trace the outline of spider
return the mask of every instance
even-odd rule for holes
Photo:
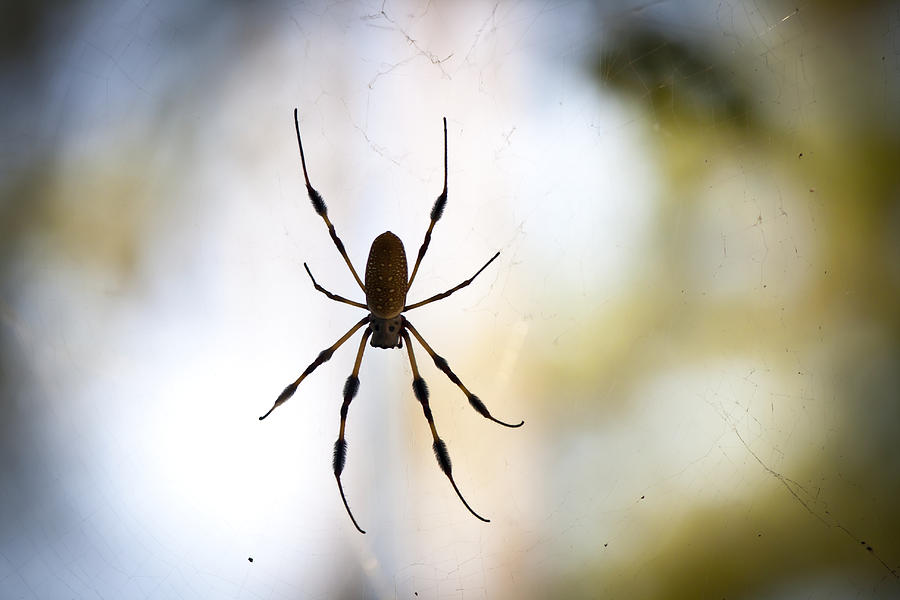
[[[429,245],[433,228],[443,213],[447,198],[447,121],[443,118],[444,136],[444,185],[431,210],[429,223],[412,272],[407,281],[407,262],[404,247],[400,239],[390,231],[381,234],[372,242],[365,270],[365,284],[360,280],[333,225],[329,219],[324,199],[311,184],[308,176],[299,128],[298,111],[294,108],[294,120],[303,173],[308,194],[315,212],[324,220],[331,238],[365,296],[365,304],[331,293],[317,283],[305,262],[304,267],[315,289],[333,300],[367,310],[368,314],[354,325],[331,346],[322,351],[300,376],[283,390],[269,410],[259,420],[265,419],[276,408],[293,396],[301,382],[319,366],[330,359],[335,351],[361,328],[365,327],[358,349],[354,366],[343,387],[343,401],[340,411],[340,429],[333,453],[333,469],[342,501],[353,524],[359,532],[364,533],[352,513],[342,487],[341,476],[346,460],[345,424],[349,407],[359,388],[359,373],[366,342],[370,339],[370,346],[383,349],[402,348],[405,341],[413,376],[412,387],[416,398],[421,404],[433,438],[433,448],[438,464],[466,508],[481,521],[490,522],[471,508],[461,493],[453,477],[450,457],[445,443],[438,435],[429,403],[428,387],[419,372],[409,334],[413,335],[441,371],[463,391],[472,407],[485,418],[510,428],[521,427],[524,423],[513,424],[495,419],[481,400],[467,388],[450,368],[447,361],[436,353],[402,313],[440,300],[469,285],[500,253],[496,253],[471,277],[449,290],[412,304],[406,304],[406,297]]]

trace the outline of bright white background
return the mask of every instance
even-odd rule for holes
[[[155,0],[18,8],[3,49],[0,337],[3,422],[0,467],[0,598],[491,598],[518,597],[888,598],[900,596],[896,456],[900,212],[896,168],[900,14],[888,3],[848,8],[802,3],[277,2],[183,3]],[[393,230],[414,259],[442,181],[442,117],[448,117],[450,200],[409,298],[414,301],[456,285],[499,249],[500,257],[465,290],[408,316],[498,418],[527,423],[514,431],[483,420],[417,346],[438,429],[449,446],[457,482],[473,507],[493,520],[485,525],[466,512],[434,461],[428,427],[412,394],[406,353],[367,349],[349,419],[345,492],[367,536],[357,533],[344,512],[330,468],[343,383],[352,368],[356,337],[304,382],[293,399],[259,423],[279,391],[364,313],[326,299],[308,282],[302,262],[334,293],[363,298],[305,195],[291,113],[298,106],[310,174],[360,274],[373,237]]]

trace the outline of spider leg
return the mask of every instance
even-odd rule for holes
[[[444,132],[444,183],[442,191],[434,203],[430,216],[431,220],[418,254],[414,267],[407,286],[408,291],[411,286],[421,262],[428,248],[431,238],[431,234],[436,222],[441,218],[447,199],[447,167],[448,163],[447,154],[447,122],[445,116],[443,120]]]
[[[427,299],[404,307],[403,312],[440,300],[449,296],[456,291],[467,286],[492,262],[499,256],[500,252],[498,251],[495,255],[484,264],[473,276],[447,291],[435,295]]]
[[[273,405],[259,420],[265,419],[276,408],[288,400],[295,392],[300,383],[321,364],[329,360],[335,351],[361,327],[369,321],[368,315],[357,323],[338,340],[331,346],[320,352],[316,359],[312,362],[296,380],[285,388],[278,397]]]
[[[404,318],[404,327],[411,331],[418,341],[429,354],[437,367],[445,373],[449,379],[459,387],[463,391],[472,407],[480,414],[486,418],[494,422],[507,427],[514,428],[521,427],[524,423],[524,419],[518,424],[511,424],[497,419],[492,416],[482,401],[475,395],[470,392],[450,368],[446,360],[442,357],[436,354],[410,322]]]
[[[298,111],[295,107],[294,114],[295,125],[303,172],[308,194],[314,209],[323,219],[328,228],[329,233],[335,245],[342,256],[361,289],[365,294],[365,287],[353,266],[346,252],[344,245],[336,233],[335,229],[328,217],[327,212],[327,207],[322,197],[317,190],[312,187],[308,176],[299,128]]]
[[[417,399],[421,404],[433,436],[433,448],[438,464],[451,483],[458,496],[467,509],[477,518],[485,522],[490,522],[490,520],[481,516],[472,509],[462,495],[453,478],[451,460],[445,442],[438,436],[429,403],[429,393],[425,381],[420,377],[409,336],[404,329],[401,334],[406,342],[409,358],[413,374],[413,382],[412,386]]]
[[[341,474],[345,465],[347,447],[347,443],[344,437],[345,431],[345,424],[349,406],[358,391],[359,385],[358,375],[366,343],[372,331],[367,328],[362,337],[352,373],[346,380],[343,391],[344,398],[340,411],[340,428],[339,435],[334,447],[333,468],[341,498],[350,518],[357,530],[364,534],[366,533],[358,524],[351,511],[343,490],[341,480]]]
[[[329,292],[317,283],[306,263],[304,261],[304,266],[316,290],[321,292],[327,296],[330,299],[357,307],[368,311],[367,305],[347,299],[341,296]]]

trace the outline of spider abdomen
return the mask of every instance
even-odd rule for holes
[[[407,262],[402,240],[389,231],[380,235],[373,241],[367,261],[365,275],[366,300],[368,308],[374,316],[384,319],[394,318],[401,313],[405,305],[407,288]]]

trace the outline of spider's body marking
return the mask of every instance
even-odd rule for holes
[[[413,378],[414,395],[421,405],[433,437],[433,448],[437,462],[465,507],[479,520],[490,522],[471,508],[462,495],[453,477],[450,456],[445,442],[439,437],[430,405],[428,386],[419,373],[410,336],[410,332],[430,356],[435,364],[467,397],[474,410],[487,419],[508,427],[520,427],[524,421],[514,425],[494,418],[480,399],[468,390],[452,370],[446,360],[435,352],[402,313],[442,299],[467,286],[498,256],[499,251],[471,277],[451,289],[410,305],[406,305],[406,297],[429,245],[433,228],[442,215],[447,201],[447,122],[444,118],[444,186],[430,213],[430,223],[418,252],[412,273],[407,281],[408,268],[405,250],[401,240],[390,231],[382,233],[372,243],[364,274],[365,284],[361,281],[348,256],[345,248],[328,216],[327,207],[322,197],[309,181],[299,128],[299,119],[295,108],[294,118],[304,178],[313,208],[323,220],[334,244],[365,295],[365,304],[333,294],[317,283],[308,266],[303,263],[315,289],[333,300],[367,310],[367,314],[331,346],[322,351],[294,382],[287,386],[261,420],[265,419],[272,411],[292,397],[301,382],[319,366],[330,359],[336,350],[365,325],[352,372],[344,384],[339,433],[333,452],[333,469],[341,499],[354,525],[361,533],[365,533],[353,516],[342,487],[341,476],[346,463],[347,449],[345,430],[349,407],[359,388],[359,372],[366,344],[371,335],[371,346],[385,349],[402,347],[405,340]]]
[[[384,349],[397,348],[402,348],[402,341],[401,334],[403,326],[403,317],[399,316],[389,319],[382,319],[370,314],[370,323],[369,328],[372,333],[371,346]]]

